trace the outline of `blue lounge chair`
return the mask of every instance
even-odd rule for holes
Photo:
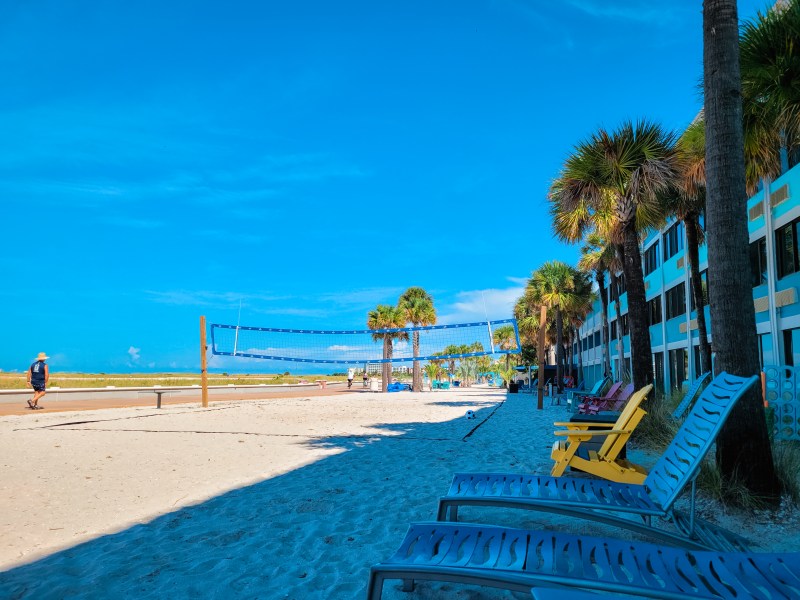
[[[543,511],[602,522],[629,529],[665,542],[697,549],[732,551],[748,550],[748,542],[741,536],[695,517],[696,480],[700,465],[737,400],[758,381],[758,377],[742,378],[722,372],[710,383],[696,402],[670,445],[642,483],[619,483],[596,479],[501,473],[478,473],[456,474],[446,495],[440,499],[437,520],[457,521],[457,508],[463,505],[509,507]],[[690,512],[686,513],[674,509],[674,503],[689,484],[691,488]],[[653,524],[653,516],[672,523],[674,531]]]
[[[678,599],[695,598],[716,599],[751,598],[769,600],[800,597],[800,553],[763,553],[696,551],[642,542],[574,535],[547,531],[534,531],[479,525],[435,522],[412,524],[398,551],[389,560],[371,567],[367,600],[380,600],[385,579],[402,579],[404,592],[413,590],[414,580],[430,580],[482,585],[522,592],[559,586],[564,595],[557,598],[569,599],[571,590],[594,590],[618,594],[632,594],[647,598]],[[584,594],[576,594],[576,598],[587,598]]]
[[[671,415],[674,420],[680,420],[686,412],[697,394],[710,376],[710,372],[706,372],[698,377],[693,383],[687,391],[687,393]]]

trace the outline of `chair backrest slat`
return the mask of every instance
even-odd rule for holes
[[[694,477],[699,470],[701,461],[706,455],[735,404],[744,394],[758,380],[757,376],[743,378],[722,372],[709,384],[695,403],[670,445],[648,475],[644,483],[650,497],[664,510],[668,510],[686,486]]]

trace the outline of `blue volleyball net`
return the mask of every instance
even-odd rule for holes
[[[210,324],[211,353],[217,355],[305,363],[358,365],[368,363],[406,363],[416,361],[447,360],[498,354],[520,353],[519,333],[515,318],[472,323],[374,330],[303,330],[216,324]],[[384,358],[384,337],[392,341],[392,358]],[[418,356],[414,357],[414,339],[418,339]],[[495,333],[502,328],[501,335]]]

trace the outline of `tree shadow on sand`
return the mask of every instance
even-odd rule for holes
[[[410,522],[435,519],[437,500],[446,491],[454,471],[477,470],[529,471],[542,452],[525,439],[519,448],[504,443],[499,449],[491,447],[491,434],[463,439],[476,421],[460,418],[441,423],[385,423],[373,425],[379,433],[356,436],[332,436],[311,439],[308,447],[334,449],[341,452],[261,482],[228,492],[115,533],[109,534],[0,573],[0,598],[193,597],[283,598],[287,599],[364,597],[370,566],[392,555]],[[518,514],[507,525],[541,527],[549,517],[533,514]],[[467,597],[459,586],[430,583],[420,589],[450,590],[443,597]],[[468,598],[510,598],[504,591],[472,589]],[[396,591],[393,584],[387,584],[385,598],[416,598]],[[145,477],[129,484],[140,493],[150,484]]]

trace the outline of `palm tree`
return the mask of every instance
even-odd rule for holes
[[[372,336],[373,341],[383,340],[383,359],[387,360],[393,357],[393,339],[408,340],[408,332],[392,331],[384,331],[401,328],[405,325],[405,314],[397,308],[390,305],[379,304],[376,308],[368,313],[367,326],[373,330],[377,330]],[[392,362],[382,362],[382,391],[387,392],[389,383],[391,379],[392,367]]]
[[[776,2],[771,9],[744,23],[741,31],[739,43],[745,135],[746,175],[748,193],[755,193],[758,182],[763,178],[775,179],[781,173],[780,153],[782,146],[791,157],[800,145],[800,91],[797,84],[800,79],[800,4],[797,0]]]
[[[610,341],[608,321],[608,308],[609,300],[605,282],[606,273],[613,269],[618,270],[619,266],[616,260],[616,252],[612,244],[595,230],[587,235],[578,264],[580,270],[593,273],[598,287],[598,294],[601,300],[601,329],[604,375],[611,374],[610,357]]]
[[[573,333],[570,338],[574,336],[580,349],[580,336],[579,329],[583,324],[587,315],[591,312],[592,305],[596,297],[592,289],[591,281],[588,274],[578,271],[573,271],[574,283],[574,291],[568,303],[565,307],[565,316]],[[580,350],[578,354],[580,378],[582,378],[582,362]],[[570,339],[569,346],[572,349],[573,343]],[[570,360],[570,366],[574,362]],[[558,389],[561,390],[561,384]]]
[[[670,200],[676,216],[684,223],[687,239],[687,258],[691,275],[690,279],[691,289],[697,313],[698,334],[700,350],[700,373],[711,371],[711,350],[708,339],[704,307],[706,303],[699,268],[699,245],[704,242],[704,232],[699,219],[705,207],[705,127],[702,119],[696,119],[678,140],[678,148],[681,155],[681,164],[680,177],[677,182],[677,192]]]
[[[545,346],[545,334],[548,309],[552,308],[555,315],[556,324],[557,380],[562,381],[561,367],[563,352],[563,329],[562,310],[570,303],[575,284],[573,275],[574,269],[565,263],[558,261],[549,261],[533,273],[527,285],[526,295],[533,304],[539,307],[540,314],[537,353],[539,362],[538,395],[537,408],[543,409]]]
[[[513,325],[504,325],[494,330],[493,335],[493,343],[502,350],[508,351],[516,348],[516,334]],[[510,366],[510,354],[506,354],[505,358],[507,367]]]
[[[757,343],[755,315],[749,280],[741,275],[749,269],[749,243],[743,131],[742,90],[740,77],[738,21],[736,0],[706,0],[703,5],[704,75],[704,115],[706,126],[706,170],[709,278],[713,283],[709,290],[714,325],[715,369],[743,376],[756,375],[760,369]],[[724,478],[729,480],[736,476],[750,490],[761,498],[777,502],[780,496],[781,485],[775,474],[763,405],[758,388],[754,386],[736,405],[718,437],[717,446],[717,461]]]
[[[436,362],[432,361],[425,365],[423,372],[428,376],[429,380],[430,389],[433,390],[433,381],[438,378],[441,370],[441,366]]]
[[[399,297],[398,308],[404,312],[406,320],[414,326],[428,326],[436,324],[436,313],[432,298],[422,287],[410,287]],[[422,378],[418,359],[420,346],[419,331],[414,331],[412,337],[412,346],[414,359],[413,363],[412,386],[413,391],[421,391],[422,385]]]
[[[662,194],[669,190],[677,175],[678,157],[675,147],[675,135],[656,124],[643,120],[635,123],[627,122],[612,132],[601,129],[576,147],[573,155],[568,158],[559,177],[550,189],[551,212],[586,211],[590,217],[593,212],[606,209],[610,201],[619,227],[617,233],[621,238],[623,249],[623,270],[627,285],[629,321],[634,384],[638,389],[652,382],[650,335],[639,239],[639,232],[663,221]]]

